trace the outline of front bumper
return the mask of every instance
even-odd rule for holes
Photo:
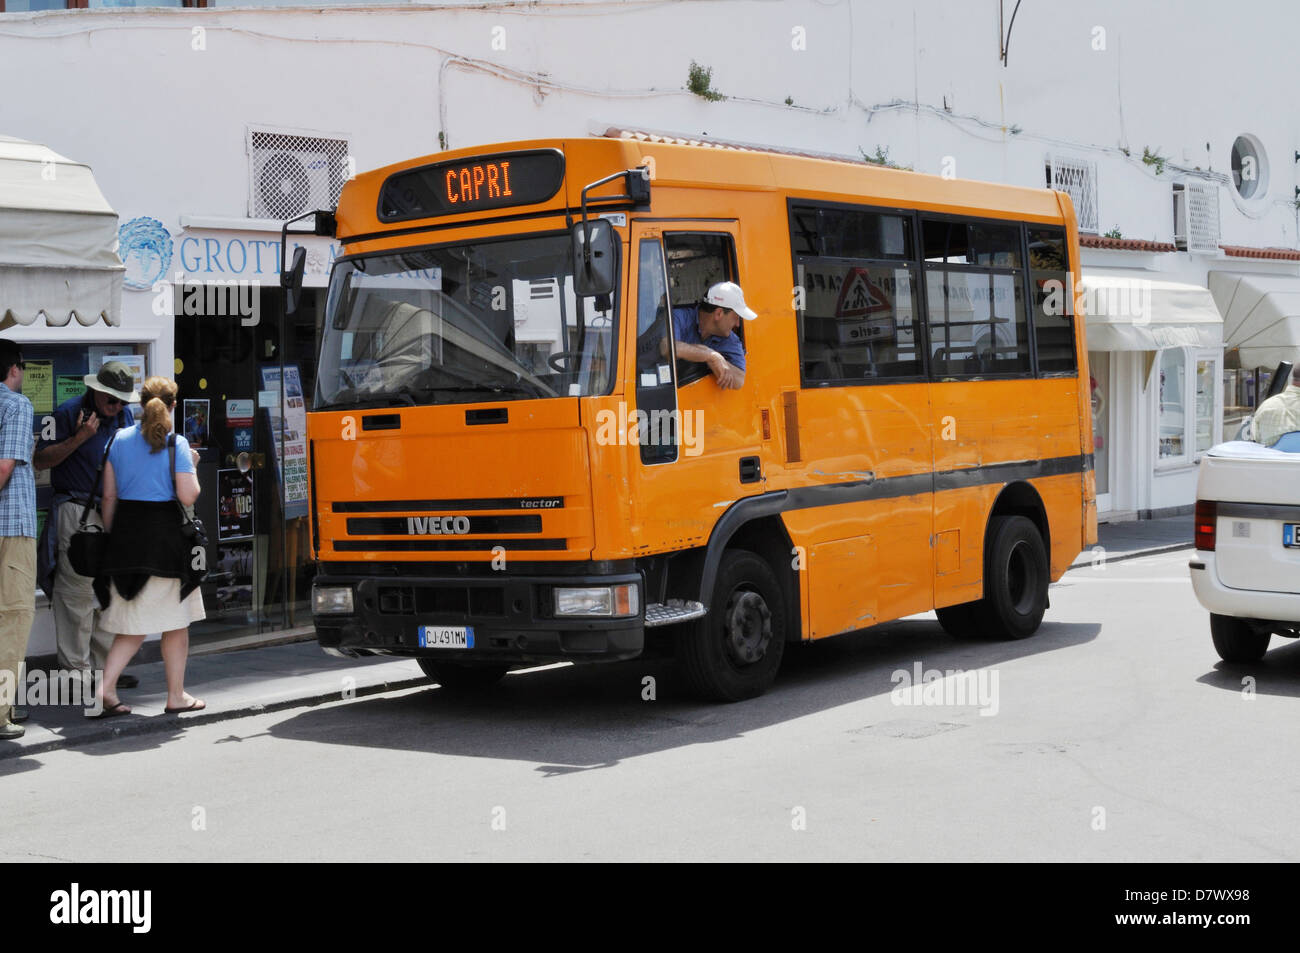
[[[600,586],[634,582],[644,590],[640,573],[577,575],[506,575],[496,573],[482,576],[403,576],[317,575],[317,586],[351,586],[354,590],[354,613],[346,615],[314,615],[318,643],[326,653],[345,656],[394,655],[472,662],[616,661],[638,657],[644,649],[644,616],[620,618],[554,617],[552,590],[557,586]],[[472,649],[420,648],[419,626],[472,626],[475,645]]]
[[[1284,623],[1293,626],[1300,622],[1300,594],[1237,589],[1225,586],[1217,576],[1214,552],[1197,550],[1189,565],[1194,592],[1201,605],[1212,613],[1234,617]]]

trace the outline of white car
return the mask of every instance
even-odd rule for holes
[[[1288,452],[1241,440],[1216,445],[1203,456],[1199,470],[1195,516],[1195,558],[1188,564],[1197,600],[1210,611],[1211,633],[1215,648],[1223,661],[1246,662],[1259,660],[1267,650],[1272,633],[1294,638],[1300,635],[1300,452]],[[1282,445],[1294,445],[1287,435]]]

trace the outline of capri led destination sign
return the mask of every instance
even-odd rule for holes
[[[378,215],[382,221],[391,222],[535,204],[549,200],[561,187],[564,175],[564,156],[557,150],[533,150],[436,163],[393,174],[384,183],[380,192]]]

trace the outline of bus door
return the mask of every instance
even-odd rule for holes
[[[721,390],[703,364],[674,360],[672,310],[695,306],[714,282],[740,280],[736,255],[738,228],[733,222],[636,223],[631,225],[631,261],[637,264],[631,287],[636,329],[633,395],[642,437],[630,470],[635,474],[634,518],[640,524],[633,536],[639,544],[663,551],[705,544],[718,517],[735,500],[762,492],[765,487],[759,459],[760,435],[752,375],[740,390]]]

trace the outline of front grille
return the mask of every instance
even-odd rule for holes
[[[460,586],[452,584],[443,586],[380,586],[375,593],[380,614],[393,615],[495,617],[505,617],[505,592],[502,586]]]

